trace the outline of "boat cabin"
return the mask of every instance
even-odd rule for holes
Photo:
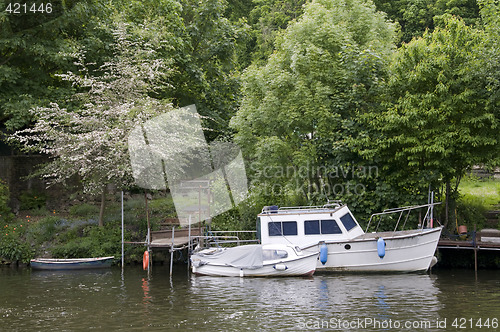
[[[292,207],[279,208],[276,206],[265,206],[257,218],[257,235],[262,244],[276,243],[297,245],[302,248],[308,247],[317,244],[322,241],[334,242],[350,240],[364,234],[364,232],[346,205],[334,204],[329,204],[322,206]]]

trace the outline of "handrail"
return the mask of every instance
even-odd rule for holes
[[[286,207],[279,207],[278,210],[295,210],[310,209],[314,209],[323,208],[323,206],[314,206],[310,205],[312,206],[304,206]]]
[[[261,212],[261,214],[271,214],[279,212],[282,213],[300,211],[322,211],[334,209],[334,210],[344,206],[339,204],[333,203],[329,203],[321,206],[304,206],[284,207],[280,207],[279,206],[277,210],[268,210],[264,211],[264,208]]]
[[[365,231],[366,234],[374,217],[379,216],[397,213],[401,213],[399,217],[394,231],[396,231],[402,216],[403,212],[408,211],[408,215],[406,217],[404,224],[405,225],[407,220],[409,216],[410,211],[421,208],[427,207],[427,210],[423,220],[425,220],[430,212],[430,208],[436,205],[442,204],[438,202],[436,203],[431,203],[419,205],[401,207],[389,209],[384,210],[383,212],[375,213],[371,215]],[[380,224],[381,218],[380,218],[375,229],[377,231]],[[423,230],[423,222],[421,227]]]

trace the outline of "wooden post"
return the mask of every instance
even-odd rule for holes
[[[475,269],[476,279],[477,277],[477,249],[478,251],[477,245],[476,224],[474,224],[474,255],[475,265]]]
[[[121,243],[121,260],[122,272],[123,274],[124,266],[124,198],[123,189],[121,192]]]
[[[150,266],[152,266],[152,258],[150,246],[151,242],[151,230],[149,217],[148,204],[147,194],[145,190],[145,207],[146,211],[147,227],[147,250],[149,254],[148,271],[149,274]]]
[[[190,266],[190,262],[191,244],[191,214],[189,215],[188,224],[188,243],[187,254],[188,258],[187,262],[188,272],[189,273]]]
[[[173,272],[173,258],[174,248],[175,230],[175,226],[173,226],[172,229],[172,239],[171,248],[170,265],[170,276],[172,276]]]

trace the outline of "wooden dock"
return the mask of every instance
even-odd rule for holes
[[[468,240],[450,239],[441,239],[438,244],[438,249],[466,249],[489,250],[500,250],[500,230],[492,229],[484,229],[478,232],[473,232],[467,235]]]
[[[473,232],[468,234],[464,234],[465,239],[461,240],[459,236],[455,239],[440,239],[438,243],[437,249],[442,250],[447,250],[451,249],[460,250],[474,250],[474,262],[476,272],[477,270],[477,256],[479,251],[500,251],[500,230],[492,229],[484,229],[478,232]]]

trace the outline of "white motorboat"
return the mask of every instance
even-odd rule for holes
[[[199,275],[220,276],[257,277],[282,276],[311,276],[315,271],[317,265],[318,255],[318,250],[310,250],[306,253],[301,250],[297,247],[283,244],[279,244],[257,245],[253,244],[227,248],[212,248],[204,249],[191,255],[192,272]]]
[[[275,206],[265,207],[258,216],[257,225],[257,233],[263,245],[277,243],[298,245],[304,253],[320,251],[320,258],[316,271],[402,272],[426,271],[438,261],[434,256],[441,233],[442,227],[434,227],[424,228],[424,223],[417,229],[404,230],[397,230],[405,213],[405,223],[401,226],[404,229],[410,211],[419,209],[428,208],[424,219],[431,220],[433,203],[422,205],[389,210],[371,216],[366,229],[368,230],[373,218],[387,214],[400,213],[398,221],[394,230],[386,232],[364,232],[346,205],[336,203],[322,206],[310,207],[279,208]]]

